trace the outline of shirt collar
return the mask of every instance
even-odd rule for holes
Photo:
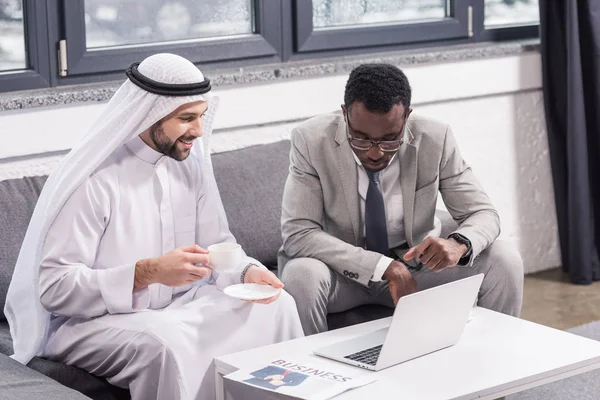
[[[132,153],[142,160],[151,164],[155,164],[165,155],[149,147],[139,136],[137,136],[130,141],[126,143],[126,145]]]

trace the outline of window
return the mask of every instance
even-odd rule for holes
[[[490,40],[494,41],[503,40],[510,40],[522,38],[530,38],[539,36],[539,0],[484,0],[484,29],[481,35],[481,40]]]
[[[313,0],[313,26],[317,29],[353,25],[366,25],[405,22],[420,20],[437,20],[448,17],[446,10],[446,0],[402,1],[400,7],[397,0]]]
[[[539,7],[538,0],[485,0],[485,27],[503,26],[539,24]]]
[[[298,53],[320,52],[326,50],[345,50],[369,47],[374,48],[457,39],[467,39],[469,34],[468,10],[469,0],[313,0],[313,1],[295,1],[295,13],[297,30],[295,47]]]
[[[25,36],[23,12],[23,5],[21,0],[0,0],[0,71],[21,70],[27,68],[25,53]]]
[[[538,35],[538,0],[0,0],[0,92],[55,86],[123,79],[123,71],[132,63],[158,52],[172,52],[183,56],[207,69],[244,67],[250,65],[278,63],[316,58],[423,47],[473,43],[481,41],[530,38]]]
[[[50,86],[49,49],[47,33],[48,18],[44,1],[30,0],[0,0],[0,92],[33,89]]]
[[[226,0],[222,1],[206,0],[160,1],[136,0],[85,0],[86,45],[88,49],[102,47],[150,43],[166,41],[223,37],[238,35],[254,34],[253,8],[250,0]]]
[[[239,60],[269,62],[278,61],[278,56],[281,52],[281,6],[278,0],[62,0],[66,6],[62,9],[65,27],[63,36],[60,29],[54,29],[55,41],[64,40],[67,65],[62,71],[61,83],[76,83],[90,81],[87,77],[93,74],[102,74],[102,79],[121,79],[124,71],[130,64],[158,52],[172,52],[183,56],[197,63],[225,63]]]

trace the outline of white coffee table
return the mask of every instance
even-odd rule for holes
[[[376,399],[398,398],[406,400],[493,399],[600,368],[600,342],[501,314],[482,308],[474,308],[475,316],[468,324],[458,344],[452,347],[376,372],[364,372],[378,374],[377,382],[341,395],[335,399],[343,400],[371,398]],[[242,368],[252,368],[258,361],[266,363],[282,356],[290,358],[318,357],[320,362],[337,363],[311,354],[313,349],[389,326],[391,317],[290,341],[232,354],[215,359],[217,400],[223,400],[223,376]]]

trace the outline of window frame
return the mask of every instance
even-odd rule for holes
[[[479,41],[489,41],[498,42],[516,40],[534,39],[539,37],[539,23],[537,24],[532,23],[526,25],[502,26],[486,28],[484,25],[483,33],[479,36]],[[544,1],[546,0],[539,0]]]
[[[254,8],[254,34],[236,36],[229,38],[225,37],[212,39],[208,38],[131,46],[88,49],[86,45],[85,14],[84,0],[63,0],[61,13],[64,17],[64,38],[67,43],[67,55],[68,69],[66,79],[60,79],[61,82],[70,82],[68,78],[93,74],[104,74],[114,72],[121,72],[134,62],[139,61],[154,53],[163,52],[169,52],[183,56],[195,63],[216,63],[242,59],[260,58],[270,60],[281,53],[281,18],[267,18],[272,15],[281,15],[281,6],[277,0],[251,0]],[[202,45],[202,52],[198,52],[198,45]]]
[[[455,39],[465,39],[469,38],[468,29],[468,6],[472,5],[472,0],[458,0],[450,1],[449,10],[449,17],[437,20],[418,22],[403,21],[382,25],[372,25],[326,28],[315,30],[313,26],[312,0],[296,0],[294,6],[295,10],[294,17],[296,28],[296,34],[294,46],[297,53],[306,53],[337,50],[346,50],[358,48],[413,44],[428,42],[436,42]]]
[[[539,38],[539,23],[535,23],[516,25],[501,25],[489,27],[485,27],[485,5],[484,0],[481,0],[481,7],[474,8],[473,19],[476,42],[499,42],[515,40],[522,40]]]
[[[0,92],[37,89],[51,86],[50,85],[49,49],[49,45],[47,41],[47,11],[45,2],[33,0],[23,0],[23,8],[24,12],[23,19],[25,36],[24,41],[26,56],[26,68],[19,70],[0,71]],[[28,23],[31,21],[35,23]]]
[[[414,22],[401,21],[394,24],[312,30],[312,0],[251,0],[255,8],[255,34],[230,38],[205,39],[148,44],[123,48],[86,49],[85,37],[84,0],[23,0],[28,69],[0,72],[0,93],[41,88],[124,80],[124,71],[132,62],[139,61],[153,53],[166,51],[181,55],[200,65],[209,76],[214,70],[326,58],[412,49],[420,49],[492,41],[498,42],[539,37],[539,24],[484,27],[484,0],[455,0],[450,2],[449,9],[451,17],[438,21]],[[67,76],[60,76],[58,68],[60,40],[66,40],[68,68]],[[472,35],[468,34],[468,6],[472,7]],[[198,51],[199,43],[203,47]]]

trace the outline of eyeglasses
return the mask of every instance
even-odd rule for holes
[[[366,151],[370,150],[374,146],[378,146],[382,152],[395,152],[399,150],[404,141],[403,139],[389,141],[385,140],[379,141],[375,141],[368,139],[359,139],[348,135],[348,139],[350,144],[354,149],[362,151]]]
[[[378,146],[382,152],[395,152],[399,150],[404,141],[404,137],[398,140],[382,140],[376,141],[368,139],[363,139],[352,137],[349,132],[349,128],[351,128],[350,124],[348,121],[346,125],[347,131],[347,135],[349,142],[350,146],[357,150],[362,151],[366,151],[370,150],[374,146]]]

